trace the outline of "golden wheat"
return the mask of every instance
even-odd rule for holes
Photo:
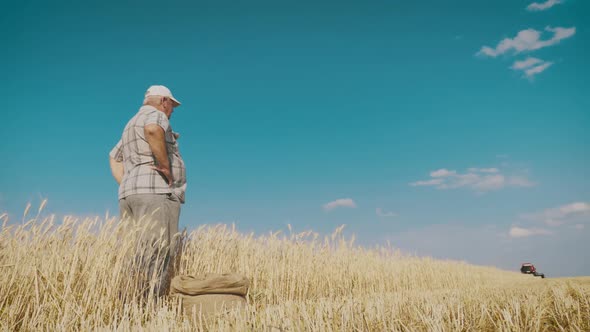
[[[204,226],[183,235],[183,245],[177,273],[200,275],[206,273],[239,272],[251,280],[247,310],[229,312],[210,318],[182,316],[177,298],[154,298],[153,289],[142,289],[142,285],[153,286],[155,278],[138,273],[133,258],[144,223],[125,227],[114,218],[79,220],[68,216],[58,224],[53,216],[41,218],[39,214],[17,225],[7,223],[7,216],[2,214],[3,224],[0,234],[0,330],[124,330],[295,331],[590,331],[590,285],[586,279],[541,279],[488,267],[473,266],[465,263],[405,255],[389,247],[362,248],[342,235],[342,227],[324,239],[312,231],[284,235],[279,232],[261,236],[240,233],[231,225]]]

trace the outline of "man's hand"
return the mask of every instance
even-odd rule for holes
[[[170,163],[168,157],[165,136],[165,132],[163,128],[158,125],[154,124],[149,124],[144,127],[144,133],[145,137],[156,160],[156,165],[151,168],[161,173],[168,183],[169,187],[173,185],[173,180],[171,172]]]
[[[118,184],[120,184],[122,180],[124,173],[124,167],[122,162],[117,161],[111,157],[109,157],[109,160],[112,174]]]
[[[163,175],[167,182],[170,187],[172,187],[173,182],[173,178],[170,169],[166,169],[161,167],[153,166],[151,168],[159,172]]]

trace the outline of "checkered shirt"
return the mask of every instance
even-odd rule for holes
[[[186,185],[186,174],[184,162],[179,152],[177,140],[180,134],[173,132],[168,119],[164,113],[151,106],[144,105],[132,119],[126,125],[122,137],[110,153],[111,158],[119,162],[123,162],[124,174],[119,189],[118,195],[119,199],[135,194],[155,194],[174,193],[179,199],[184,204]],[[158,172],[150,168],[156,164],[156,160],[145,137],[144,127],[150,124],[159,125],[165,132],[166,146],[174,183],[171,188],[167,183],[164,177]]]

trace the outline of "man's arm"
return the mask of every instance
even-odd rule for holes
[[[109,157],[111,171],[113,176],[118,184],[120,184],[122,180],[124,172],[124,167],[123,162],[119,162],[114,159],[111,157]]]
[[[156,161],[156,165],[154,169],[162,173],[168,182],[169,185],[171,186],[173,182],[171,170],[167,152],[165,136],[165,132],[163,128],[156,124],[149,124],[144,127],[144,134],[152,152],[155,157]]]

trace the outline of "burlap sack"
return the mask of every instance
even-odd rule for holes
[[[231,294],[245,296],[249,286],[249,280],[243,276],[231,273],[232,274],[207,274],[202,277],[198,277],[187,275],[176,276],[172,281],[171,288],[171,294],[179,294],[195,296],[195,295],[212,294]]]
[[[198,277],[187,275],[177,276],[172,280],[170,294],[178,296],[182,299],[182,309],[185,314],[197,317],[200,315],[207,317],[217,313],[237,308],[242,308],[246,306],[246,301],[245,297],[249,287],[249,280],[241,275],[235,274],[208,274],[202,277]]]
[[[205,295],[192,296],[180,295],[182,299],[182,309],[183,313],[191,318],[198,318],[200,314],[202,318],[206,318],[231,310],[241,308],[245,308],[247,304],[246,298],[240,295],[228,294],[203,294]]]

